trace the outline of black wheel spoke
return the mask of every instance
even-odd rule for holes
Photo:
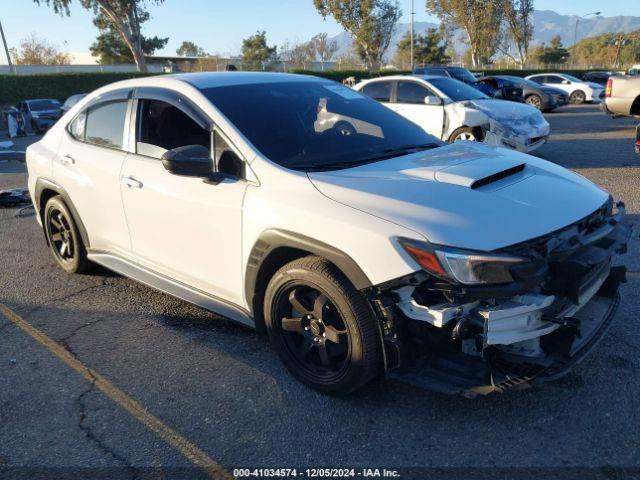
[[[289,301],[296,312],[302,314],[309,312],[309,309],[305,306],[303,304],[300,298],[300,289],[296,288],[290,292],[289,297]]]
[[[322,343],[318,343],[320,344],[317,344],[317,348],[319,355],[321,363],[324,367],[329,367],[330,365],[330,361],[329,356],[327,350],[326,344]]]
[[[318,319],[322,319],[323,317],[324,308],[326,307],[329,302],[328,298],[323,294],[320,293],[316,299],[315,298],[313,309],[313,313],[314,317]]]
[[[298,333],[302,333],[303,329],[302,328],[302,317],[297,317],[295,318],[282,318],[282,329],[285,331]]]
[[[346,330],[338,330],[332,326],[326,326],[325,328],[326,340],[334,343],[339,344],[346,343],[347,341],[348,334]]]

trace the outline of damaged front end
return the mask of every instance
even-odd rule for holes
[[[423,267],[423,271],[378,286],[369,295],[380,319],[384,342],[387,373],[393,378],[445,393],[472,396],[557,378],[566,373],[585,356],[604,334],[611,323],[619,302],[618,286],[625,281],[626,269],[622,266],[612,266],[612,255],[625,253],[632,228],[623,224],[624,206],[609,199],[603,207],[576,223],[551,234],[489,254],[444,249],[419,242],[401,240],[404,249]]]

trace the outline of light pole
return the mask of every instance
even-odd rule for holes
[[[9,68],[12,73],[15,74],[17,73],[12,63],[10,55],[5,37],[1,22],[0,23],[0,36],[1,36],[5,51]]]
[[[410,60],[411,64],[411,72],[413,72],[414,66],[414,25],[415,7],[414,2],[415,4],[415,0],[412,0],[411,17],[411,27],[410,25],[411,32],[410,36],[411,46],[410,53],[411,51],[411,56]]]
[[[601,12],[597,11],[599,12],[593,12],[585,14],[576,18],[576,20],[574,32],[574,39],[573,43],[574,53],[573,57],[572,64],[575,65],[575,48],[577,41],[578,26],[580,18],[586,18],[587,16],[594,15],[600,15]]]

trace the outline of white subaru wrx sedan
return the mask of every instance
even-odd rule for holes
[[[38,142],[28,148],[29,189],[52,256],[67,273],[83,272],[95,263],[267,333],[283,363],[299,381],[324,392],[347,393],[382,373],[438,391],[474,395],[552,379],[569,371],[596,344],[611,323],[619,301],[618,286],[625,278],[625,267],[611,265],[614,253],[624,253],[631,230],[621,222],[625,207],[591,182],[552,163],[509,150],[470,142],[447,145],[368,97],[329,80],[294,75],[228,72],[160,76],[124,81],[99,89],[80,101]]]
[[[452,78],[437,76],[390,76],[363,81],[353,88],[381,102],[386,106],[418,125],[428,133],[451,143],[461,140],[480,141],[490,145],[506,147],[522,152],[531,152],[546,143],[550,132],[550,126],[539,110],[523,103],[493,99],[471,86]]]

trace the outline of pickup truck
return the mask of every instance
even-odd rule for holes
[[[605,113],[615,116],[633,116],[640,117],[640,76],[628,76],[613,76],[608,79],[605,92],[605,100],[602,104],[602,108]]]

